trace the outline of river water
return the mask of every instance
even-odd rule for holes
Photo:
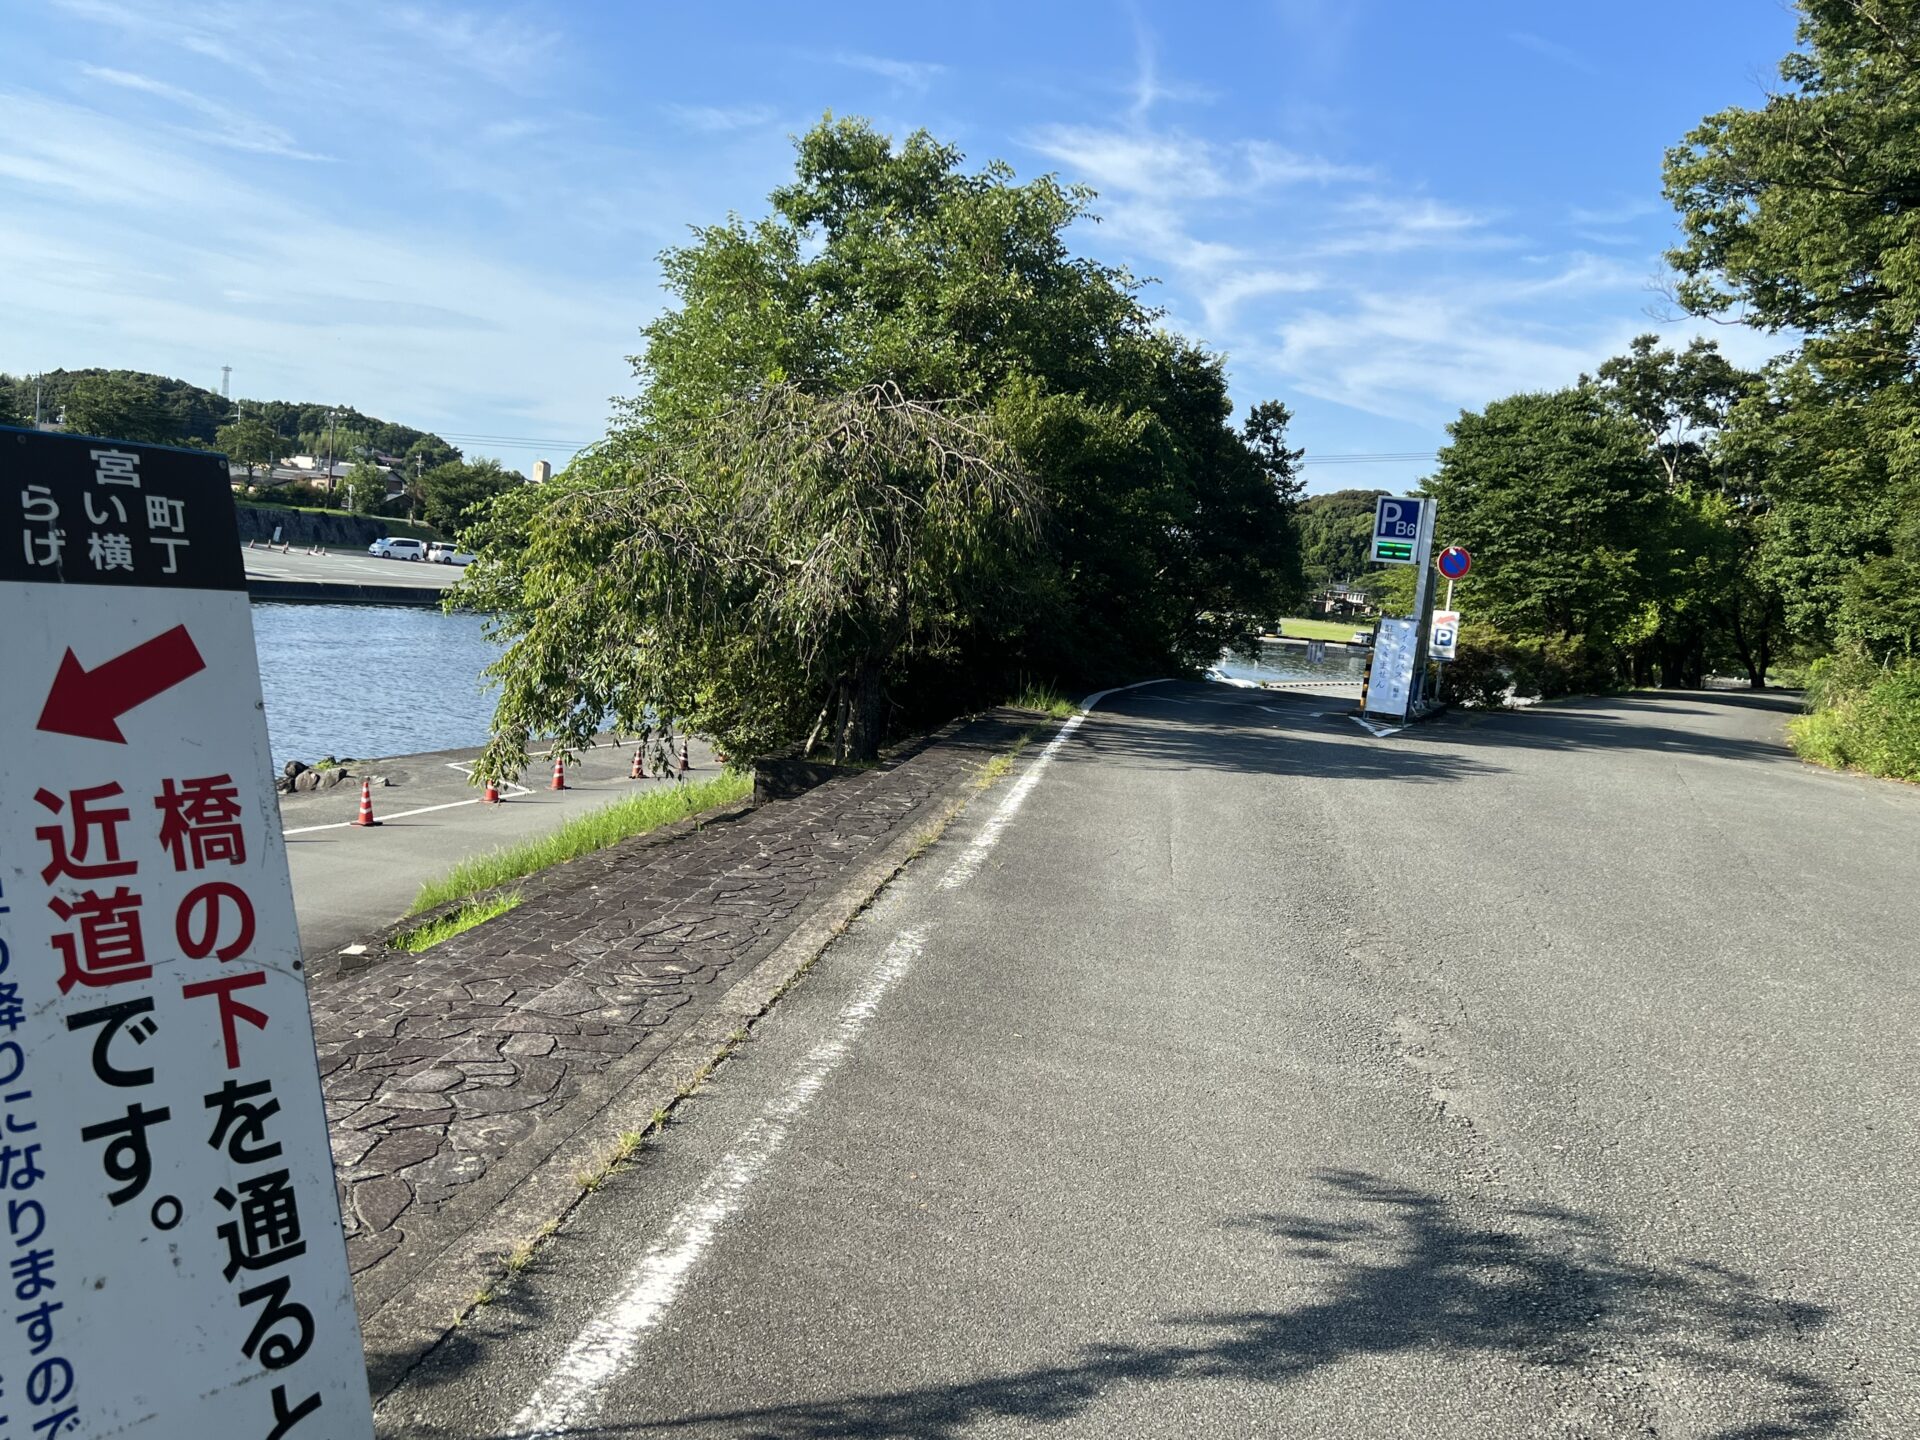
[[[484,618],[468,614],[449,615],[429,607],[255,603],[252,610],[272,752],[276,767],[293,758],[311,763],[325,756],[374,758],[484,744],[489,734],[494,695],[480,673],[500,652],[483,634]]]
[[[1260,641],[1254,650],[1247,652],[1227,652],[1214,667],[1218,672],[1231,678],[1255,681],[1361,681],[1366,674],[1366,651],[1327,644],[1325,658],[1316,663],[1308,660],[1308,651],[1303,644]]]
[[[325,756],[372,758],[481,745],[489,736],[495,694],[480,673],[500,652],[484,635],[482,616],[449,614],[427,607],[255,603],[252,609],[274,765],[294,758],[311,763]],[[1253,652],[1225,654],[1216,667],[1222,674],[1245,680],[1353,680],[1364,677],[1365,653],[1329,644],[1325,659],[1312,664],[1303,645],[1261,642]]]

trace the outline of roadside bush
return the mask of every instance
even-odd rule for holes
[[[1515,645],[1509,638],[1486,624],[1468,624],[1461,628],[1454,661],[1442,667],[1440,695],[1443,701],[1473,708],[1504,709],[1515,671]]]
[[[1543,641],[1531,641],[1514,646],[1513,679],[1516,694],[1546,699],[1564,695],[1609,693],[1621,688],[1621,676],[1612,656],[1583,637],[1557,637]]]
[[[1881,776],[1920,782],[1920,658],[1910,658],[1879,667],[1858,651],[1848,651],[1822,659],[1811,668],[1807,696],[1809,713],[1789,723],[1790,740],[1801,757],[1834,768],[1854,769]]]

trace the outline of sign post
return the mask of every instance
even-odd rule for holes
[[[0,1408],[19,1435],[230,1436],[238,1440],[372,1440],[366,1377],[339,1216],[227,465],[218,455],[0,428],[0,608],[8,658],[0,787],[0,1200],[10,1277],[0,1297]]]

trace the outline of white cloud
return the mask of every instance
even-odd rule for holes
[[[669,104],[664,107],[667,114],[685,128],[703,133],[716,134],[765,126],[773,120],[775,112],[769,107],[760,105],[730,107]]]
[[[1301,155],[1265,141],[1213,142],[1176,131],[1125,130],[1083,125],[1055,124],[1039,128],[1028,137],[1029,146],[1062,166],[1064,179],[1086,182],[1101,192],[1138,196],[1161,202],[1244,197],[1279,185],[1363,178],[1365,171]]]
[[[889,80],[898,90],[920,92],[927,90],[934,79],[945,72],[946,66],[936,62],[902,60],[860,52],[841,50],[830,56],[831,62],[840,66],[873,74]]]
[[[650,262],[639,256],[628,274],[603,269],[592,281],[570,281],[543,255],[489,254],[444,229],[411,233],[384,215],[362,224],[223,174],[169,141],[167,132],[141,129],[75,106],[0,92],[0,195],[0,272],[9,275],[6,369],[114,363],[206,380],[230,363],[244,395],[341,400],[374,414],[433,428],[544,435],[592,436],[604,427],[604,398],[632,384],[623,357],[634,348],[635,327],[660,305]]]
[[[114,87],[158,98],[212,122],[212,128],[194,128],[185,133],[236,150],[304,161],[326,161],[331,157],[302,150],[285,130],[218,103],[202,95],[141,74],[87,64],[80,67],[81,73],[90,79]]]
[[[1530,32],[1510,32],[1506,38],[1512,43],[1547,58],[1564,67],[1592,77],[1603,78],[1606,73],[1571,47]]]

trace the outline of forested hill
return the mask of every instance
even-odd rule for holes
[[[395,456],[420,456],[429,467],[459,458],[458,449],[431,432],[365,415],[350,407],[280,401],[230,400],[212,391],[179,379],[137,371],[94,368],[52,371],[37,377],[0,374],[0,423],[31,423],[39,384],[41,413],[49,419],[64,414],[66,428],[145,442],[213,448],[218,430],[243,415],[264,422],[282,442],[281,453],[310,453],[326,449],[329,413],[333,418],[333,454],[346,457],[373,452]]]

